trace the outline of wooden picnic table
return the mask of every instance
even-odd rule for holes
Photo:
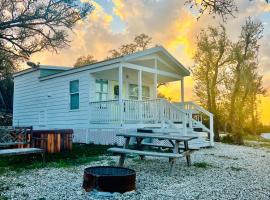
[[[191,165],[191,161],[190,156],[191,151],[189,148],[188,142],[191,140],[195,139],[198,137],[190,136],[182,136],[178,134],[175,133],[171,134],[165,133],[167,134],[159,133],[148,133],[136,132],[132,132],[130,133],[121,133],[117,134],[117,136],[121,136],[125,138],[125,142],[123,148],[116,148],[116,147],[108,149],[108,151],[121,154],[120,155],[119,162],[119,166],[123,166],[124,165],[125,155],[128,154],[137,154],[141,156],[141,159],[144,159],[144,156],[168,157],[171,164],[170,173],[171,175],[174,171],[176,162],[176,159],[185,156],[189,167]],[[167,140],[171,143],[173,151],[173,153],[162,152],[144,151],[142,141],[147,138],[163,140]],[[136,149],[130,149],[129,146],[131,138],[135,138],[136,144]],[[181,142],[185,143],[184,144],[184,147],[183,152],[179,152],[179,147]],[[155,147],[155,144],[151,145]]]

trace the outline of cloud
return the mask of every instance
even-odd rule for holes
[[[31,60],[35,62],[39,62],[42,64],[72,66],[75,62],[78,57],[86,55],[91,54],[97,59],[100,60],[104,59],[107,55],[109,50],[118,46],[119,43],[128,41],[129,37],[126,33],[115,33],[111,31],[111,25],[113,18],[110,14],[106,13],[102,7],[98,3],[93,2],[95,9],[87,18],[80,22],[74,27],[73,31],[70,35],[71,42],[69,47],[61,50],[57,54],[50,52],[41,52],[32,56]]]
[[[70,38],[72,40],[70,47],[60,50],[58,54],[53,54],[49,52],[42,52],[32,56],[31,60],[36,62],[38,61],[44,64],[73,66],[77,57],[84,55],[92,54],[96,59],[101,60],[107,56],[108,50],[116,48],[124,43],[131,42],[135,35],[142,33],[147,34],[153,38],[153,43],[162,45],[166,48],[182,63],[188,68],[193,64],[192,57],[195,48],[196,38],[201,29],[211,25],[215,26],[222,22],[219,18],[214,18],[211,16],[204,15],[197,21],[194,12],[184,5],[184,1],[174,0],[111,0],[114,6],[111,13],[107,13],[99,4],[93,1],[96,9],[83,21],[76,25]],[[237,14],[237,18],[230,18],[225,25],[229,35],[234,41],[238,38],[243,24],[248,16],[259,17],[266,13],[270,13],[270,5],[263,0],[254,1],[238,0],[237,2],[239,10]],[[261,48],[259,56],[261,72],[265,74],[264,85],[270,90],[270,60],[269,56],[270,48],[270,28],[265,25],[265,32],[268,32],[261,41]],[[192,92],[193,84],[192,78],[187,78],[185,84],[186,100],[196,100]],[[112,31],[111,25],[114,21],[115,14],[120,18],[125,27],[124,31],[120,32],[116,32]],[[179,99],[179,84],[174,83],[166,90],[166,94],[173,97],[177,100]],[[267,19],[262,22],[267,24]]]

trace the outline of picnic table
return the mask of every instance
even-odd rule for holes
[[[44,166],[45,162],[45,149],[30,147],[33,146],[33,140],[41,140],[38,138],[32,137],[32,135],[33,131],[31,126],[29,127],[13,127],[9,129],[5,132],[0,135],[0,157],[5,156],[15,156],[19,155],[36,154],[40,154],[42,158],[42,167]]]
[[[136,132],[132,132],[130,133],[121,133],[117,134],[117,136],[121,136],[125,138],[125,142],[123,148],[113,147],[114,148],[109,148],[108,151],[120,154],[119,162],[119,166],[123,166],[126,154],[135,154],[140,155],[142,160],[146,156],[166,157],[169,158],[169,161],[171,165],[170,168],[170,173],[171,175],[174,171],[176,162],[176,159],[185,156],[187,161],[187,165],[190,166],[191,164],[191,160],[190,155],[193,150],[189,148],[189,146],[188,142],[192,140],[197,138],[198,137],[190,136],[183,136],[175,133],[171,134],[165,133],[167,134],[159,133],[148,133]],[[164,140],[168,140],[171,144],[173,146],[168,146],[168,147],[173,149],[173,153],[148,151],[144,150],[144,146],[148,146],[148,143],[142,143],[144,139],[148,139],[146,138]],[[130,144],[131,138],[135,138],[135,145],[136,149],[130,149]],[[184,143],[183,151],[180,151],[180,143]],[[152,143],[150,145],[154,147],[158,147],[161,145],[157,145]]]

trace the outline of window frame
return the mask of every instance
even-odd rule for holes
[[[142,100],[146,100],[151,98],[150,89],[150,87],[145,85],[143,85],[142,88]],[[130,83],[128,85],[128,95],[129,99],[134,100],[138,100],[139,98],[139,89],[136,90],[138,90],[137,95],[138,96],[134,95],[130,95],[130,86],[132,85],[138,88],[138,84]],[[147,89],[149,92],[149,96],[144,96],[143,93],[143,88],[147,88]]]
[[[73,79],[75,80],[70,80],[69,83],[69,110],[71,111],[75,111],[80,109],[80,86],[79,82],[80,83],[79,79]],[[78,107],[74,108],[72,108],[72,95],[78,95]],[[71,86],[72,82],[78,82],[78,90],[74,92],[71,91]]]
[[[109,81],[105,79],[96,79],[95,82],[95,100],[98,102],[102,101],[106,101],[108,100],[109,90]],[[98,81],[100,85],[101,83],[100,90],[101,91],[97,91],[97,85]],[[103,90],[103,85],[106,85],[107,83],[107,90],[105,93]],[[106,100],[102,100],[102,95],[106,95]],[[97,100],[97,96],[98,94],[98,98]]]

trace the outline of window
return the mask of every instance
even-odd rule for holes
[[[138,100],[138,86],[135,84],[129,84],[129,99],[136,100]]]
[[[138,85],[134,84],[129,84],[129,98],[131,99],[138,100]],[[149,99],[150,97],[150,90],[148,86],[142,86],[142,99]]]
[[[73,80],[75,81],[70,81],[70,110],[80,109],[79,108],[79,80]]]
[[[114,99],[118,99],[119,97],[119,85],[115,85],[113,91],[114,89]]]
[[[142,98],[145,99],[150,99],[150,91],[149,87],[145,86],[142,86]]]
[[[96,82],[96,101],[106,101],[108,96],[108,81],[106,80],[101,79],[97,79]]]

